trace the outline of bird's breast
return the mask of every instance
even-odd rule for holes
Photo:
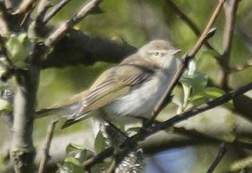
[[[131,90],[128,94],[117,99],[113,102],[107,106],[105,108],[106,112],[110,114],[116,114],[121,116],[130,115],[128,116],[146,117],[150,116],[151,112],[158,101],[164,93],[171,80],[171,75],[169,72],[165,72],[161,71],[163,72],[157,72],[151,79],[147,81],[137,88]]]

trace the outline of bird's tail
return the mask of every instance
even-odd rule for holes
[[[55,104],[47,108],[36,111],[36,118],[46,117],[47,116],[56,114],[61,116],[65,115],[67,116],[72,114],[77,111],[80,107],[80,101],[82,98],[84,94],[85,96],[86,91],[82,91],[84,92],[79,93],[67,98],[62,100]]]
[[[36,115],[35,118],[41,118],[43,117],[55,115],[60,116],[68,116],[72,114],[78,110],[79,106],[78,102],[73,104],[61,107],[52,107],[46,108],[36,111]]]

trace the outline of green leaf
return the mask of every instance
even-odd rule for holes
[[[75,165],[80,166],[81,166],[81,162],[77,159],[73,157],[67,157],[65,160],[65,162],[69,162]]]
[[[4,113],[8,114],[12,112],[12,106],[7,100],[0,98],[0,112],[4,112]]]
[[[220,97],[225,94],[226,94],[226,92],[218,88],[212,87],[208,87],[210,88],[207,88],[205,92],[207,93],[205,94],[214,99],[218,97]],[[232,100],[228,101],[225,105],[227,106],[231,109],[233,109],[233,101]]]
[[[212,97],[215,98],[219,97],[225,94],[225,91],[222,90],[218,88],[213,87],[210,87],[206,88],[205,92],[207,95]]]
[[[13,63],[17,68],[26,69],[27,67],[27,65],[26,60],[29,55],[31,49],[31,45],[27,36],[28,35],[24,33],[20,33],[22,34],[14,35],[14,34],[10,36],[6,44],[6,48],[9,56],[11,59]]]
[[[61,173],[85,173],[85,172],[81,166],[74,164],[77,162],[73,160],[75,159],[69,159],[69,160],[60,164],[59,163],[57,164],[59,168],[60,169],[56,172]]]
[[[183,91],[183,96],[184,94],[183,102],[180,106],[179,108],[182,112],[186,107],[187,109],[188,104],[192,102],[193,101],[192,99],[194,95],[200,96],[198,95],[201,94],[203,98],[204,97],[204,93],[208,80],[207,76],[205,74],[197,72],[195,72],[196,68],[196,65],[194,61],[191,61],[190,64],[188,73],[183,75],[180,80],[181,85],[182,83]]]
[[[69,144],[66,149],[66,152],[69,157],[72,157],[79,160],[81,162],[82,162],[88,158],[94,155],[95,154],[91,151],[86,149],[84,149],[80,146],[75,145],[71,144]]]
[[[85,149],[81,146],[73,144],[69,144],[66,148],[66,153],[69,154],[71,152],[78,150],[83,150]]]
[[[95,152],[98,153],[104,150],[107,146],[105,139],[103,136],[102,132],[100,131],[99,131],[95,139]]]
[[[138,132],[143,128],[139,127],[132,127],[128,129],[127,130],[128,133],[133,132]]]
[[[201,93],[199,92],[204,92],[205,89],[208,81],[208,79],[207,75],[198,72],[192,75],[183,75],[180,80],[180,82],[181,84],[186,86],[187,87],[191,87],[193,91],[194,94]]]

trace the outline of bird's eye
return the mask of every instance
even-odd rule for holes
[[[159,52],[154,52],[155,57],[156,56],[159,56]]]

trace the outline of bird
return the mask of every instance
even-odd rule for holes
[[[169,41],[161,40],[153,40],[143,46],[135,53],[127,57],[119,64],[103,72],[95,81],[88,90],[77,96],[79,102],[73,106],[76,111],[68,116],[67,119],[62,128],[67,127],[85,118],[91,112],[98,110],[105,115],[120,116],[117,118],[124,117],[146,118],[144,119],[149,119],[155,106],[164,93],[168,85],[169,85],[177,70],[180,60],[176,54],[182,50],[176,49]]]

